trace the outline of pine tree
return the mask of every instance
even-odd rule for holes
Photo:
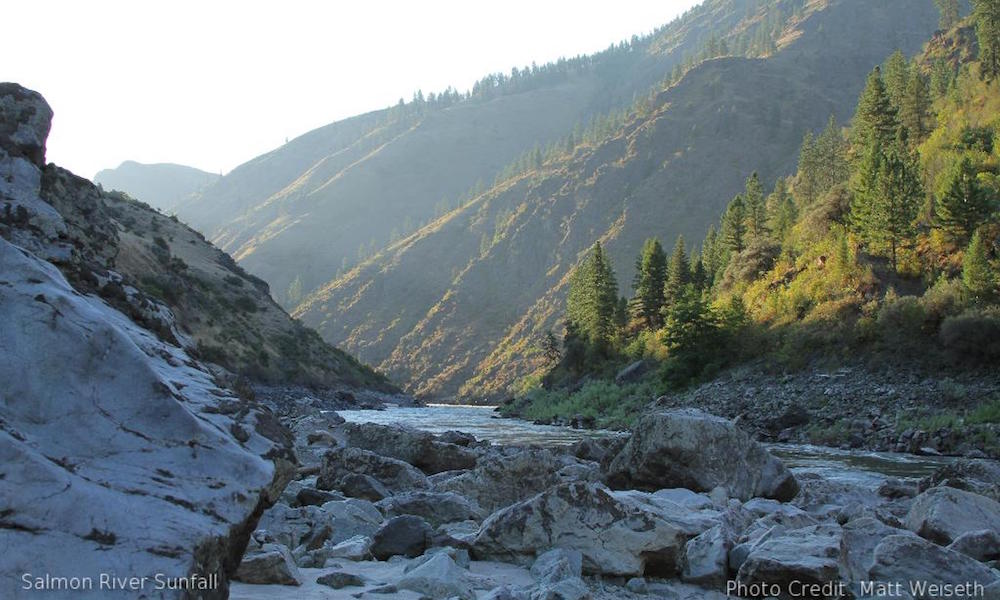
[[[746,212],[742,196],[737,195],[728,205],[723,215],[721,227],[721,240],[726,250],[726,259],[730,253],[740,253],[745,248],[746,222]],[[725,264],[720,264],[719,269],[724,268]]]
[[[714,224],[710,225],[702,245],[701,256],[702,261],[705,271],[705,287],[711,287],[714,281],[714,276],[718,268],[718,263],[719,245]]]
[[[943,30],[947,30],[954,26],[959,21],[960,15],[959,0],[935,0],[935,3],[940,10],[939,28]]]
[[[797,218],[797,209],[791,196],[787,190],[787,185],[784,178],[777,178],[774,190],[767,200],[767,207],[769,227],[776,241],[780,243],[786,238]]]
[[[810,205],[818,196],[818,182],[820,163],[815,139],[812,131],[806,131],[800,150],[795,187],[796,195],[802,205]]]
[[[922,190],[915,158],[909,154],[901,140],[896,140],[883,152],[879,144],[875,142],[865,157],[854,185],[854,196],[851,207],[851,220],[854,227],[871,252],[875,253],[887,250],[893,269],[897,268],[898,251],[905,241],[913,237],[915,233],[914,221],[918,213],[922,194]]]
[[[682,288],[690,282],[690,265],[686,253],[683,235],[678,237],[668,263],[667,274],[664,290],[664,297],[668,306],[676,300],[681,292]]]
[[[693,252],[690,259],[690,282],[695,288],[700,291],[705,289],[707,281],[707,276],[702,256],[696,252]]]
[[[766,213],[766,208],[762,185],[761,184],[757,173],[753,172],[746,182],[744,199],[747,223],[747,231],[753,239],[762,239],[767,234]]]
[[[657,329],[662,327],[663,321],[661,313],[664,303],[664,287],[666,279],[667,261],[665,253],[659,241],[654,238],[649,238],[644,243],[639,257],[636,262],[636,273],[633,285],[636,317],[642,321],[647,329]]]
[[[962,279],[965,287],[974,301],[979,302],[988,302],[993,300],[996,295],[997,280],[988,259],[986,246],[978,230],[973,235],[963,258],[963,264]]]
[[[847,145],[833,115],[828,118],[827,125],[815,141],[816,178],[815,191],[817,198],[835,186],[847,180],[851,171],[847,159]]]
[[[583,338],[598,346],[607,346],[616,336],[616,315],[618,307],[617,285],[612,267],[602,248],[601,244],[597,241],[588,255],[571,276],[567,302],[567,318]]]
[[[864,156],[864,152],[874,144],[886,147],[896,138],[898,124],[896,111],[885,88],[880,69],[876,67],[868,76],[865,88],[861,94],[852,124],[852,145],[856,156]]]
[[[903,97],[910,77],[910,67],[905,57],[901,51],[897,49],[885,62],[882,69],[885,90],[893,106],[898,110],[901,106]]]
[[[978,226],[987,218],[994,208],[995,202],[989,190],[978,181],[976,168],[968,156],[964,156],[952,164],[944,174],[935,205],[938,226],[950,233],[954,239],[963,242],[969,239]]]
[[[929,85],[927,80],[917,68],[912,68],[900,105],[899,116],[900,124],[908,131],[911,144],[915,146],[926,137],[930,129],[930,109],[931,103]]]
[[[985,79],[990,80],[1000,77],[1000,0],[973,0],[973,13],[976,26],[976,31],[979,44],[979,55],[981,74]]]

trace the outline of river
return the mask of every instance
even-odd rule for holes
[[[411,408],[393,407],[382,410],[350,410],[337,412],[348,421],[407,425],[436,434],[451,430],[462,431],[473,435],[478,439],[500,444],[531,444],[549,447],[568,445],[586,437],[605,437],[623,434],[617,432],[602,430],[580,430],[557,426],[539,425],[524,420],[499,418],[492,407],[477,406],[431,405],[426,407]],[[785,462],[793,472],[812,472],[821,474],[830,479],[857,483],[870,487],[876,487],[888,478],[919,479],[955,459],[890,453],[844,450],[808,445],[774,444],[767,447]]]

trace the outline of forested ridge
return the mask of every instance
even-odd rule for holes
[[[870,72],[850,122],[830,121],[822,130],[805,134],[796,169],[766,190],[757,173],[748,173],[744,190],[733,198],[698,245],[677,237],[669,254],[660,239],[648,238],[636,260],[632,286],[618,285],[607,253],[598,242],[572,275],[565,310],[565,335],[548,334],[541,348],[549,364],[524,383],[525,393],[506,410],[541,420],[582,416],[624,425],[650,398],[695,386],[738,364],[753,363],[776,374],[795,372],[807,366],[833,370],[844,365],[938,373],[991,373],[1000,363],[1000,143],[1000,72],[996,59],[1000,2],[977,0],[972,16],[962,20],[951,11],[957,3],[939,2],[946,31],[939,32],[912,60],[897,51]],[[936,425],[995,422],[1000,416],[1000,396],[975,397],[937,418]],[[645,374],[621,383],[623,366]],[[630,296],[618,296],[628,286]]]

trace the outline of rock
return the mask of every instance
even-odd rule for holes
[[[492,590],[484,596],[481,600],[531,600],[529,594],[526,592],[509,585],[503,585]]]
[[[632,363],[619,371],[615,376],[615,383],[621,385],[639,380],[648,371],[651,361],[641,360]]]
[[[222,598],[261,512],[276,501],[295,472],[291,447],[256,431],[259,408],[218,387],[211,372],[178,346],[164,342],[97,297],[76,292],[53,265],[0,238],[0,349],[0,419],[4,433],[0,437],[1,546],[0,573],[38,573],[40,565],[67,565],[75,573],[163,574],[166,578],[197,576],[201,582],[214,578],[211,598]],[[8,121],[12,87],[0,86],[1,129],[41,131],[29,123]],[[40,159],[38,140],[30,136],[14,139],[15,150]],[[242,443],[229,433],[237,421],[246,427],[248,438]],[[231,402],[240,406],[243,414],[223,414],[218,407]],[[23,116],[29,120],[41,115],[38,105]],[[0,159],[11,149],[4,141]],[[23,158],[16,161],[37,170]]]
[[[881,496],[890,499],[911,498],[915,497],[918,493],[916,485],[893,478],[883,482],[876,492]]]
[[[948,545],[964,533],[988,529],[1000,533],[1000,503],[983,496],[961,490],[943,486],[930,489],[916,497],[911,506],[905,522],[906,528],[929,540],[942,545]]]
[[[352,447],[350,448],[334,448],[325,455],[317,483],[318,489],[329,490],[334,488],[345,475],[358,474],[371,476],[392,492],[410,491],[416,489],[426,489],[428,485],[426,476],[413,466],[403,461],[379,455],[370,451]]]
[[[548,450],[533,448],[515,450],[508,453],[495,451],[481,458],[476,468],[435,485],[436,491],[457,493],[472,500],[488,513],[521,501],[560,483],[556,473],[566,465]]]
[[[432,528],[421,518],[410,515],[404,515],[389,519],[375,532],[372,538],[371,554],[378,560],[385,560],[392,556],[400,555],[412,558],[423,554],[427,548],[434,533]]]
[[[896,535],[887,537],[876,547],[872,566],[869,572],[869,579],[882,582],[906,582],[915,581],[944,584],[977,584],[988,586],[1000,580],[997,572],[965,555],[936,545],[919,537],[908,535]],[[973,597],[972,592],[957,596]]]
[[[730,496],[745,500],[757,496],[785,501],[793,499],[799,489],[796,480],[780,461],[771,455],[766,449],[728,421],[697,410],[681,409],[648,414],[639,420],[630,439],[608,466],[607,482],[614,488],[633,488],[654,491],[658,489],[681,487],[701,492],[707,492],[718,486],[726,486]]]
[[[279,544],[265,544],[260,552],[244,557],[233,578],[246,583],[256,584],[301,585],[304,581],[287,547]]]
[[[850,506],[856,514],[858,508],[872,508],[883,503],[883,499],[874,491],[852,483],[829,480],[820,476],[811,474],[802,474],[797,479],[800,489],[798,494],[790,503],[813,515],[822,518],[836,514]]]
[[[994,530],[983,530],[966,532],[957,537],[948,547],[951,550],[964,554],[981,562],[986,562],[1000,559],[1000,533]]]
[[[335,544],[357,535],[372,535],[383,522],[382,514],[371,502],[357,499],[348,500],[328,502],[321,506],[303,506],[294,509],[280,503],[264,513],[260,520],[259,528],[266,529],[275,540],[291,548],[295,548],[323,538],[322,544],[328,541]]]
[[[986,496],[1000,503],[1000,464],[994,461],[982,460],[959,460],[941,467],[929,476],[921,480],[919,484],[919,491],[923,492],[937,486],[946,486]]]
[[[407,427],[369,423],[346,423],[343,428],[348,445],[371,451],[383,456],[397,459],[410,464],[429,474],[452,470],[467,469],[474,467],[478,458],[478,453],[459,445],[436,440],[430,433]]]
[[[735,544],[735,536],[731,530],[721,524],[713,527],[693,538],[686,544],[681,576],[683,581],[717,589],[723,588],[728,578],[728,560],[729,552]]]
[[[777,584],[787,591],[789,583],[798,582],[806,584],[822,584],[840,581],[841,546],[843,536],[840,526],[823,524],[790,531],[771,538],[753,548],[739,569],[737,579],[740,584],[751,586],[755,584]]]
[[[349,497],[362,499],[374,502],[378,502],[391,495],[388,489],[377,480],[369,475],[356,473],[347,473],[337,481],[336,486],[343,494]]]
[[[573,577],[556,582],[542,585],[530,595],[531,600],[588,600],[592,598],[592,594],[584,581],[578,577]]]
[[[459,431],[450,430],[436,436],[438,441],[464,447],[474,446],[477,442],[476,438],[471,434]]]
[[[442,536],[447,536],[464,544],[471,544],[474,540],[480,529],[480,523],[477,521],[471,520],[444,524],[438,527],[435,533],[435,537]]]
[[[329,431],[318,430],[307,435],[307,445],[320,445],[334,447],[338,445],[336,438]]]
[[[325,553],[328,558],[340,558],[357,561],[366,559],[371,557],[371,553],[372,537],[361,535],[356,535],[338,543],[325,548]]]
[[[414,591],[433,598],[459,598],[463,600],[475,600],[475,595],[470,584],[466,571],[461,568],[445,553],[437,553],[427,561],[405,574],[396,584],[396,588]]]
[[[473,546],[474,557],[521,562],[552,547],[579,551],[583,558],[583,570],[587,572],[620,575],[634,575],[646,573],[672,574],[677,572],[680,555],[686,542],[712,525],[713,519],[675,504],[652,498],[639,492],[612,492],[600,484],[578,482],[559,485],[529,499],[496,512],[485,521]]]
[[[443,524],[470,520],[477,521],[482,521],[485,517],[481,510],[470,502],[467,498],[451,492],[427,492],[420,491],[399,494],[386,499],[376,504],[386,517],[392,517],[402,515],[413,515],[423,518],[431,525],[436,527]]]
[[[715,504],[710,498],[703,494],[700,494],[684,488],[673,488],[671,489],[661,489],[653,493],[654,497],[665,499],[685,507],[697,510],[714,508]]]
[[[582,573],[582,555],[579,551],[556,548],[545,552],[536,559],[530,570],[532,576],[540,582],[545,584],[558,582],[570,578],[579,578]]]
[[[649,588],[645,578],[639,577],[630,578],[626,583],[626,589],[635,594],[644,595],[649,592]]]
[[[53,111],[41,95],[14,83],[0,83],[0,146],[0,150],[12,158],[23,158],[40,169],[45,167],[46,140],[50,130]]]
[[[847,523],[842,527],[844,556],[843,563],[843,569],[844,579],[851,582],[860,582],[868,579],[868,572],[873,563],[875,550],[880,542],[890,536],[897,535],[913,535],[906,531],[890,527],[872,517],[864,517]],[[855,590],[855,596],[862,597],[860,590]]]
[[[335,589],[341,589],[347,587],[357,587],[366,585],[364,579],[354,574],[343,572],[331,572],[323,575],[317,578],[316,582],[322,585]]]
[[[430,559],[436,554],[443,553],[450,557],[456,564],[464,569],[470,568],[471,564],[471,557],[468,549],[447,546],[430,548],[422,556],[415,559],[408,565],[404,568],[404,572],[408,572]]]
[[[337,501],[346,499],[342,495],[309,487],[304,487],[297,492],[295,496],[296,504],[300,506],[320,506],[331,501]]]
[[[583,460],[591,461],[599,463],[607,456],[608,452],[607,448],[602,444],[592,438],[584,438],[571,445],[568,450],[574,456]]]

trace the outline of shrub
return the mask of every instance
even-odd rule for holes
[[[233,303],[236,308],[242,312],[253,313],[259,309],[257,305],[249,296],[240,296]]]
[[[959,315],[946,318],[941,324],[940,337],[942,344],[960,360],[968,360],[985,364],[1000,360],[1000,310],[991,308],[967,310]]]

